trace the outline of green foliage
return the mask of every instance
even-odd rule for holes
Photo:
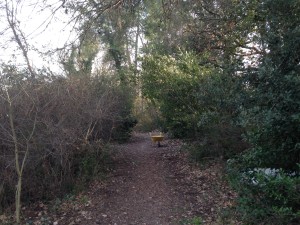
[[[144,59],[143,64],[142,78],[143,82],[143,94],[153,102],[159,108],[162,119],[161,125],[164,129],[170,131],[176,137],[197,139],[189,148],[192,160],[200,161],[218,157],[225,158],[229,158],[243,151],[247,146],[241,138],[242,129],[235,126],[232,122],[237,115],[238,102],[235,98],[240,87],[237,85],[240,78],[229,77],[225,76],[221,70],[210,64],[202,64],[210,55],[199,57],[191,53],[183,53],[176,58],[169,56],[149,56]]]
[[[75,159],[79,162],[74,164],[78,166],[73,170],[78,171],[76,175],[77,176],[78,176],[83,185],[87,183],[91,180],[96,177],[99,177],[106,173],[107,168],[109,168],[111,163],[112,163],[111,155],[111,151],[108,146],[104,145],[100,142],[93,142],[95,143],[91,143],[83,144],[81,153],[77,156],[75,156]]]
[[[72,75],[90,74],[93,60],[96,56],[100,39],[107,48],[104,61],[117,71],[118,81],[91,79],[82,82],[83,86],[65,79],[39,79],[48,88],[42,88],[33,96],[43,96],[36,101],[44,108],[49,99],[57,104],[50,104],[50,111],[40,118],[37,128],[41,135],[34,139],[35,154],[40,158],[40,152],[50,152],[39,165],[35,174],[37,178],[46,177],[57,178],[55,171],[62,171],[62,177],[75,171],[86,179],[99,173],[98,161],[106,158],[102,148],[93,144],[96,139],[124,141],[129,138],[131,130],[137,122],[131,113],[133,102],[132,91],[125,86],[132,81],[137,82],[138,69],[139,35],[146,39],[148,43],[143,46],[144,56],[142,63],[141,79],[143,95],[150,103],[137,114],[141,119],[145,130],[159,129],[169,131],[176,137],[196,139],[196,143],[190,146],[191,155],[196,160],[214,157],[231,158],[250,146],[230,169],[233,184],[240,194],[238,208],[243,220],[247,224],[286,224],[299,221],[299,176],[289,176],[290,172],[298,172],[300,159],[300,38],[300,0],[227,0],[205,1],[192,0],[190,1],[126,1],[111,8],[110,1],[103,1],[96,4],[92,1],[70,1],[66,3],[66,8],[80,13],[86,22],[82,22],[79,51],[74,48],[66,62],[65,69]],[[14,93],[19,93],[21,83],[29,80],[29,71],[19,72],[15,66],[4,66],[3,74]],[[33,118],[33,114],[25,115],[21,112],[31,112],[27,104],[20,104],[31,100],[24,95],[17,106],[19,122],[25,130],[17,135],[27,134]],[[0,164],[0,168],[6,179],[6,183],[0,183],[0,201],[6,201],[13,192],[13,188],[7,191],[11,170],[4,166],[10,159]],[[280,171],[275,177],[267,177],[261,172],[247,173],[255,168],[276,168]],[[6,106],[3,102],[1,106],[0,123],[5,127]],[[76,162],[70,171],[65,168],[59,160],[71,165]],[[243,142],[240,135],[244,130],[249,146]],[[78,145],[81,149],[83,138],[86,152],[77,152]],[[108,96],[114,104],[104,100],[102,96]],[[3,155],[8,156],[7,149],[2,147]],[[130,56],[135,52],[134,67]],[[29,85],[28,92],[35,89],[35,85]],[[99,105],[99,98],[104,101],[104,106]],[[45,187],[50,183],[45,181],[40,184]],[[9,148],[9,143],[0,144]],[[55,141],[44,141],[45,137]],[[55,95],[57,89],[62,95]],[[54,95],[54,101],[48,96]],[[97,117],[102,113],[106,114],[102,117]],[[69,151],[57,151],[62,148]],[[67,145],[57,145],[62,142]],[[254,185],[253,180],[259,184]]]
[[[239,123],[246,132],[245,136],[251,147],[241,158],[242,162],[237,168],[242,171],[259,167],[283,169],[286,173],[298,170],[297,165],[300,161],[300,128],[299,124],[300,94],[299,90],[300,82],[299,76],[300,72],[299,61],[300,43],[299,39],[300,9],[299,1],[269,0],[260,1],[254,0],[247,1],[216,1],[219,7],[203,2],[193,4],[189,12],[195,12],[195,20],[187,19],[189,43],[181,45],[180,38],[173,38],[171,43],[159,43],[147,49],[151,53],[159,53],[146,56],[143,61],[142,81],[144,95],[152,101],[159,109],[164,122],[162,124],[177,137],[201,137],[198,147],[193,146],[191,151],[194,158],[201,159],[208,157],[223,156],[228,159],[240,151],[235,150],[234,145],[240,141],[240,135],[231,131],[237,127],[234,123],[239,115]],[[266,221],[269,216],[274,222],[278,218],[279,224],[292,221],[297,213],[298,207],[288,195],[283,192],[284,198],[279,201],[282,209],[276,201],[282,190],[280,186],[290,191],[291,196],[296,196],[294,187],[298,185],[298,178],[282,174],[282,178],[268,181],[258,193],[255,188],[247,189],[241,194],[240,203],[245,221],[249,221],[247,215],[252,218],[251,209],[257,217],[256,222]],[[178,50],[171,47],[178,43],[183,50],[191,48],[198,54],[184,53],[178,54]],[[152,22],[157,24],[162,23],[162,27],[168,27],[168,23],[163,23],[154,18]],[[242,47],[252,53],[247,57],[243,57]],[[246,68],[241,60],[247,60],[253,63]],[[170,12],[170,24],[175,21]],[[160,27],[151,27],[151,20],[148,25],[154,30]],[[254,204],[253,199],[259,199],[258,204]],[[276,188],[277,193],[269,194]],[[243,189],[244,183],[239,183]],[[150,33],[149,40],[153,39]],[[227,129],[228,134],[223,135]]]
[[[148,100],[144,98],[140,97],[137,97],[135,102],[134,109],[134,114],[138,121],[138,123],[135,129],[142,132],[150,132],[154,130],[161,130],[162,132],[162,128],[163,122],[160,113],[156,107]]]
[[[199,225],[203,224],[203,221],[201,217],[193,217],[195,218],[182,220],[179,222],[179,224],[184,225]]]
[[[280,169],[272,174],[264,172],[266,170],[260,170],[254,169],[242,172],[240,167],[244,165],[239,164],[235,161],[231,161],[229,165],[229,173],[232,184],[238,192],[239,196],[238,200],[237,210],[245,224],[272,224],[276,225],[291,224],[296,224],[300,222],[300,196],[299,187],[300,183],[299,170],[295,173],[289,174]]]
[[[129,114],[128,116],[123,118],[121,122],[119,123],[118,124],[112,135],[114,140],[115,140],[122,143],[123,142],[128,141],[131,136],[133,129],[137,123],[137,119],[133,116]]]
[[[268,49],[269,53],[261,57],[261,63],[256,73],[250,76],[255,76],[256,80],[250,80],[250,85],[249,93],[252,104],[246,106],[242,113],[242,124],[248,130],[247,137],[250,142],[253,146],[252,152],[253,163],[260,167],[266,167],[283,168],[287,170],[292,170],[296,169],[296,165],[300,160],[300,150],[299,146],[300,138],[299,114],[300,104],[299,100],[300,96],[299,88],[300,84],[300,75],[299,57],[300,45],[299,38],[300,32],[298,24],[300,23],[300,6],[299,2],[293,1],[285,1],[277,0],[275,1],[264,1],[264,4],[258,10],[264,22],[260,25],[261,33],[261,37],[265,43],[265,48]],[[264,23],[270,24],[265,26]]]
[[[299,90],[300,82],[299,76],[300,72],[299,59],[300,45],[299,38],[300,32],[299,28],[300,20],[300,2],[292,0],[288,1],[278,0],[273,1],[265,0],[254,8],[255,17],[253,22],[257,25],[257,36],[262,43],[261,48],[266,52],[260,55],[259,64],[249,72],[246,78],[248,95],[241,107],[240,121],[246,132],[246,137],[252,147],[239,158],[237,162],[230,166],[233,186],[238,190],[239,195],[237,207],[245,224],[298,224],[300,220],[299,164],[300,160],[300,128],[299,124],[300,94]],[[262,172],[248,172],[258,170],[255,168],[276,168],[279,172],[273,176],[267,176]]]
[[[221,80],[220,79],[219,71],[212,66],[208,65],[200,66],[197,58],[194,54],[188,53],[183,53],[176,58],[169,56],[148,56],[144,58],[142,76],[142,88],[144,96],[150,99],[159,109],[164,120],[165,127],[172,132],[175,137],[194,137],[201,126],[202,127],[205,122],[205,117],[208,120],[215,120],[218,115],[215,109],[210,105],[206,105],[207,101],[210,96],[206,96],[206,92],[210,90],[206,85],[213,85]]]
[[[192,4],[190,2],[182,1],[178,1],[174,2],[170,1],[166,4],[160,1],[143,1],[144,10],[144,14],[141,21],[144,32],[145,39],[148,41],[148,44],[143,46],[143,52],[147,54],[170,55],[174,54],[174,52],[178,53],[178,46],[182,49],[186,49],[188,42],[188,36],[186,30],[186,26],[192,21],[191,8]]]
[[[90,28],[87,22],[80,27],[83,31],[79,38],[79,42],[78,46],[74,45],[73,44],[70,50],[70,53],[65,56],[65,58],[61,62],[63,66],[67,76],[72,77],[90,77],[92,73],[92,68],[94,60],[96,56],[99,51],[99,39],[96,32]]]
[[[242,129],[234,126],[225,126],[217,125],[214,127],[207,128],[206,132],[203,137],[187,145],[187,150],[189,151],[191,160],[197,162],[206,162],[206,161],[218,158],[221,159],[229,159],[234,157],[244,151],[249,147],[247,143],[241,138]]]
[[[133,129],[136,125],[138,121],[132,112],[133,110],[133,103],[134,105],[133,99],[134,97],[132,93],[132,88],[131,88],[126,85],[121,85],[121,86],[117,88],[117,92],[120,97],[119,101],[122,105],[122,107],[118,109],[120,113],[114,122],[114,125],[111,136],[113,140],[120,142],[124,142],[128,140],[131,136]]]

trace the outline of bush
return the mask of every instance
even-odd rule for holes
[[[193,54],[187,54],[189,53],[180,55],[177,59],[170,56],[163,56],[159,55],[155,56],[148,56],[143,59],[142,86],[143,95],[151,101],[154,105],[158,107],[162,120],[162,130],[168,130],[176,137],[185,137],[195,135],[195,123],[199,111],[195,96],[197,84],[201,76]]]
[[[13,202],[16,182],[16,176],[14,160],[14,149],[9,118],[9,112],[11,108],[17,139],[17,145],[20,151],[20,161],[25,157],[23,153],[28,146],[29,152],[25,165],[23,177],[23,201],[57,197],[66,191],[70,191],[78,181],[87,182],[92,176],[96,175],[107,165],[109,153],[104,144],[113,139],[129,137],[132,126],[136,123],[130,115],[131,107],[131,99],[129,90],[119,85],[117,81],[108,77],[81,78],[68,79],[60,77],[40,76],[33,80],[12,74],[12,70],[2,70],[1,76],[2,80],[0,90],[0,172],[1,179],[0,188],[0,205],[4,207]],[[11,107],[9,106],[8,95],[12,101]]]
[[[146,56],[143,61],[142,80],[142,88],[144,96],[151,100],[158,108],[163,121],[163,129],[171,132],[175,137],[184,138],[194,138],[209,130],[211,125],[215,125],[230,124],[232,118],[236,116],[235,90],[237,78],[228,77],[223,74],[222,70],[206,62],[209,56],[204,56],[200,57],[190,52],[176,55],[176,57],[158,55],[150,56]]]
[[[99,140],[97,141],[88,143],[84,143],[81,148],[81,152],[77,153],[78,155],[75,156],[76,161],[74,165],[76,165],[76,168],[78,172],[75,172],[76,176],[80,178],[83,182],[84,183],[88,182],[93,178],[100,175],[104,174],[105,170],[110,167],[110,165],[112,162],[111,155],[111,151],[110,147],[106,144]]]
[[[263,0],[253,12],[261,18],[256,18],[257,31],[265,52],[259,56],[259,62],[246,77],[248,97],[241,106],[241,123],[246,131],[246,137],[251,145],[250,149],[235,163],[231,169],[233,180],[233,186],[239,191],[238,208],[246,224],[300,224],[300,185],[299,180],[300,144],[300,129],[299,122],[300,94],[299,90],[300,80],[299,52],[300,48],[299,36],[300,10],[300,1],[268,0]],[[258,168],[270,168],[279,172],[274,176],[266,176]],[[250,173],[247,171],[256,171]]]
[[[242,138],[242,129],[236,126],[222,124],[222,125],[218,124],[218,125],[207,128],[206,132],[198,140],[191,143],[188,148],[192,160],[198,162],[217,158],[224,159],[229,159],[238,155],[245,151],[249,146]]]
[[[300,224],[300,179],[299,172],[290,174],[281,170],[252,169],[247,171],[241,172],[241,165],[237,165],[236,161],[231,161],[229,165],[229,173],[232,185],[238,191],[239,197],[237,201],[237,210],[245,224],[268,224],[273,225],[296,224]],[[267,171],[276,171],[271,173]]]
[[[138,123],[135,129],[142,132],[150,132],[157,129],[162,130],[162,127],[164,127],[163,121],[160,114],[161,114],[158,110],[153,103],[146,99],[141,97],[137,97],[135,101],[134,110],[134,114],[138,121]]]

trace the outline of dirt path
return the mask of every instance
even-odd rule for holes
[[[96,218],[95,224],[117,224],[160,225],[175,224],[178,219],[179,211],[182,211],[182,203],[176,194],[171,180],[174,174],[171,174],[170,168],[163,155],[169,149],[164,147],[158,148],[150,142],[149,136],[140,134],[133,139],[130,143],[122,146],[117,158],[117,165],[108,184],[103,190],[98,190],[101,194],[94,193],[96,197],[92,202],[97,202],[94,206],[94,210],[91,215],[92,218]]]
[[[135,134],[129,143],[115,146],[117,153],[115,157],[115,169],[109,173],[109,177],[104,181],[95,181],[87,190],[69,199],[48,204],[38,203],[30,209],[24,209],[25,224],[42,225],[178,225],[189,225],[207,224],[211,225],[228,224],[221,221],[220,215],[226,207],[231,205],[236,195],[231,191],[223,177],[222,161],[212,161],[200,167],[191,165],[185,152],[180,151],[181,141],[167,140],[163,142],[163,146],[159,148],[150,141],[150,137],[145,134]]]

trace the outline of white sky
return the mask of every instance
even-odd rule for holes
[[[58,0],[8,0],[10,6],[13,6],[16,10],[16,17],[19,22],[19,26],[23,33],[31,49],[28,53],[29,59],[33,67],[38,68],[47,67],[51,66],[51,70],[58,72],[60,71],[58,61],[57,54],[52,53],[51,56],[43,56],[33,49],[36,49],[41,52],[46,52],[57,48],[61,48],[65,45],[75,40],[75,32],[73,32],[74,22],[68,24],[71,16],[64,13],[64,9],[62,8],[58,9],[53,16],[53,11],[59,7],[62,1]],[[6,17],[5,10],[0,8],[0,62],[11,62],[20,66],[24,65],[24,61],[21,50],[19,50],[16,42],[12,41],[13,34],[11,30],[4,30],[9,26]],[[1,0],[0,7],[5,5],[5,1]]]

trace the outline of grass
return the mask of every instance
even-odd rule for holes
[[[190,219],[185,219],[180,221],[179,224],[182,225],[200,225],[204,224],[202,218],[200,217],[194,217]]]

